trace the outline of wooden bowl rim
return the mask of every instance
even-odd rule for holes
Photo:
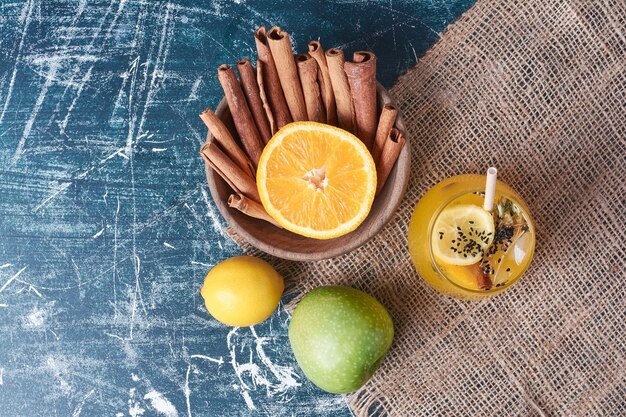
[[[386,194],[385,190],[392,185],[394,189],[388,192],[389,202],[381,206],[376,213],[372,211],[360,226],[355,231],[343,236],[325,242],[329,242],[350,237],[344,244],[335,246],[323,251],[307,252],[279,248],[256,237],[238,223],[237,219],[233,216],[226,200],[219,195],[217,181],[226,182],[212,170],[209,164],[205,161],[205,170],[210,192],[217,207],[229,226],[244,240],[254,247],[271,255],[284,259],[296,261],[315,261],[333,258],[351,252],[364,244],[374,237],[393,217],[405,194],[410,176],[410,167],[411,159],[410,142],[403,121],[399,108],[394,126],[401,131],[407,140],[389,177],[392,181],[387,181],[377,199]],[[393,102],[388,92],[381,84],[377,82],[377,101],[385,104]],[[228,105],[223,97],[214,114],[223,120],[228,109]],[[376,214],[377,218],[369,220],[374,223],[368,228],[367,233],[359,233],[372,214]],[[307,240],[316,241],[316,239],[302,237],[294,234],[300,241]],[[208,132],[206,142],[211,141],[212,135]],[[234,137],[239,136],[229,128]],[[376,203],[375,199],[372,209]]]

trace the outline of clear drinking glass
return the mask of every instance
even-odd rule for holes
[[[527,206],[519,195],[505,183],[497,181],[493,210],[491,214],[493,226],[475,229],[472,225],[480,222],[471,216],[465,218],[463,213],[477,213],[477,206],[482,212],[483,225],[487,226],[489,217],[482,208],[484,199],[485,176],[468,174],[448,178],[430,189],[417,204],[409,224],[408,241],[411,258],[420,277],[434,289],[444,294],[463,299],[478,299],[500,293],[518,281],[531,262],[535,246],[535,228]],[[446,221],[450,219],[456,220],[451,227]],[[481,248],[476,241],[486,245],[491,238],[491,243]],[[454,265],[474,261],[471,265]]]

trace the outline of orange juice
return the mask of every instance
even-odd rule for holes
[[[408,241],[411,258],[420,277],[434,289],[444,294],[464,299],[477,299],[498,293],[508,288],[516,282],[528,267],[533,256],[535,245],[535,228],[527,206],[516,192],[503,182],[497,180],[493,210],[487,213],[483,208],[485,177],[480,175],[461,175],[447,179],[430,189],[418,203],[409,224]]]

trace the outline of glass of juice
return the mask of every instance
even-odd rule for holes
[[[434,289],[444,294],[463,299],[478,299],[496,294],[508,288],[518,280],[530,264],[535,249],[535,228],[527,206],[516,192],[503,182],[497,181],[495,168],[490,168],[486,177],[479,175],[461,175],[446,179],[429,190],[418,203],[413,213],[409,226],[408,236],[409,252],[419,276]]]

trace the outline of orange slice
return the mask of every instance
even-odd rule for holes
[[[341,236],[355,230],[368,215],[374,199],[377,181],[375,164],[367,148],[356,136],[339,128],[314,122],[297,122],[286,125],[275,134],[265,147],[259,162],[257,172],[257,185],[264,209],[284,228],[300,235],[318,239],[329,239]]]

